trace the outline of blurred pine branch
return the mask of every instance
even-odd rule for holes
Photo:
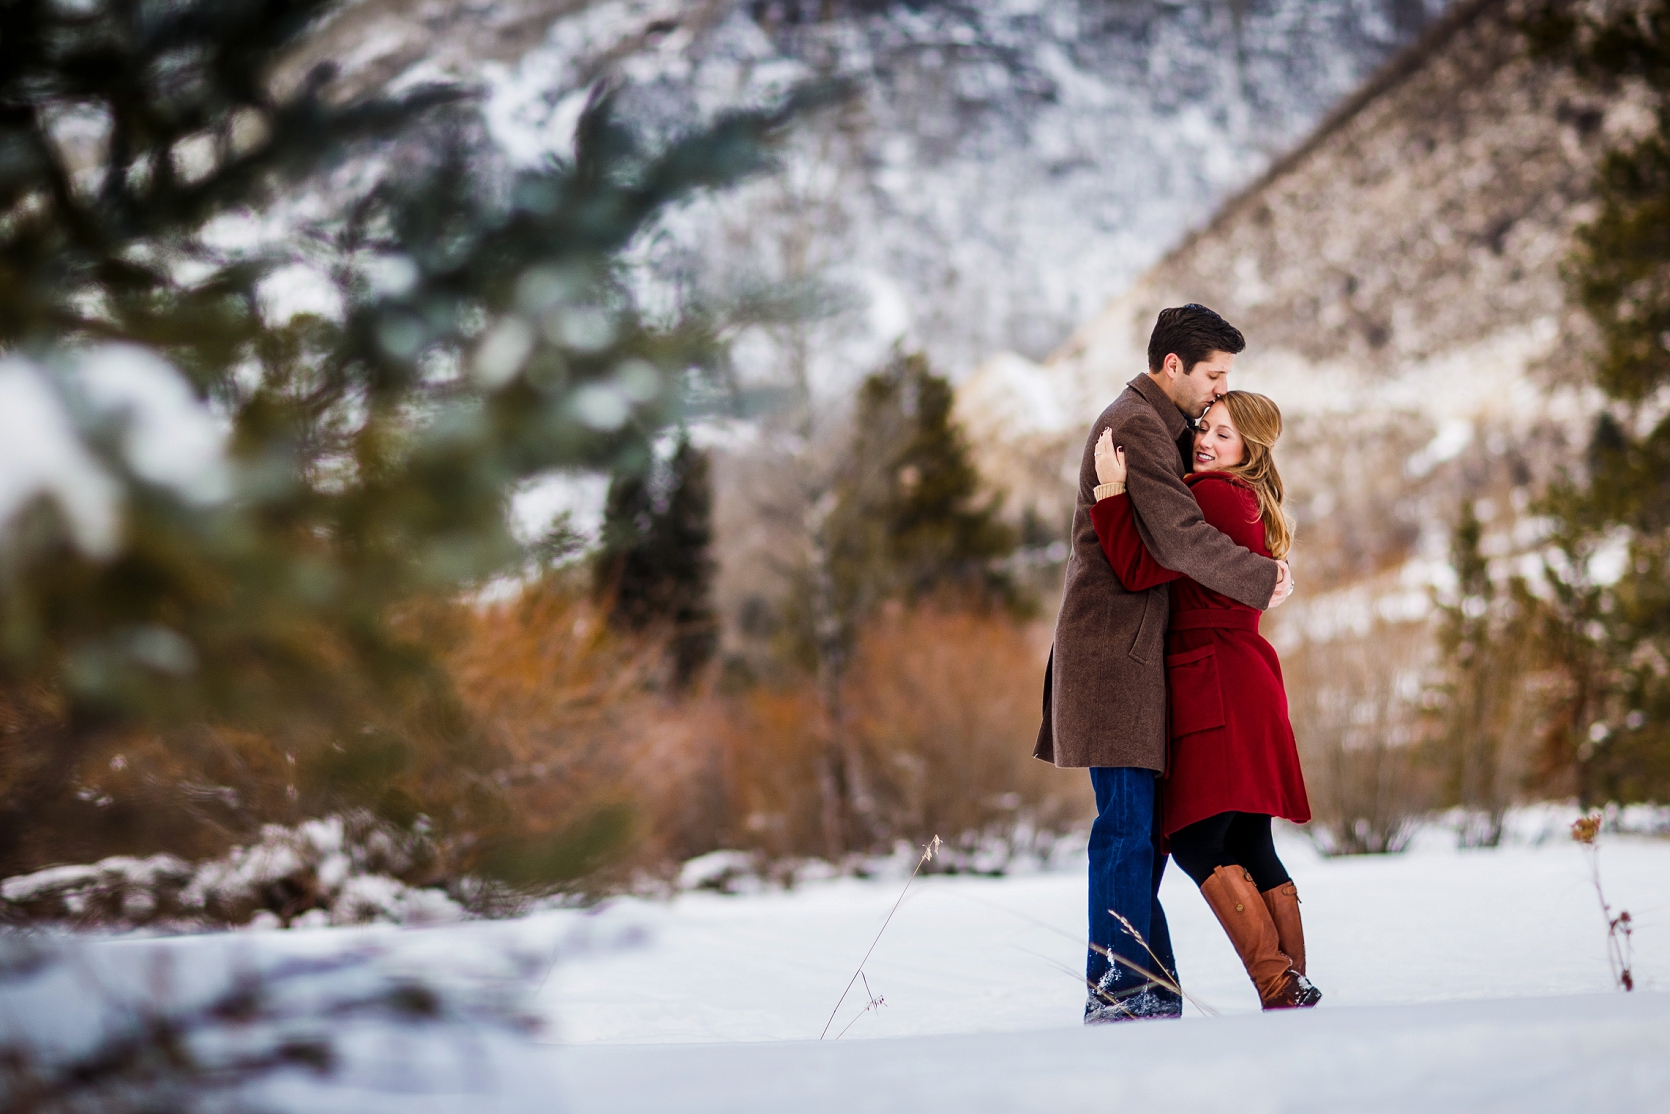
[[[497,811],[485,746],[438,663],[456,594],[539,562],[508,529],[507,496],[518,482],[557,470],[631,466],[681,407],[681,383],[716,359],[716,332],[696,311],[677,321],[648,321],[636,305],[621,256],[672,204],[765,167],[784,127],[833,91],[807,88],[768,110],[726,114],[658,149],[646,149],[601,88],[579,121],[572,156],[518,171],[495,157],[468,89],[442,84],[338,100],[326,65],[292,88],[275,88],[277,64],[332,6],[322,0],[122,0],[82,5],[23,0],[0,10],[0,405],[45,416],[7,449],[24,460],[71,461],[31,488],[27,468],[0,497],[0,679],[0,874],[109,849],[200,848],[203,832],[363,805],[401,823],[429,813],[443,826]],[[88,773],[149,746],[175,787],[197,779],[226,792],[194,818],[179,792],[127,803],[88,790]]]

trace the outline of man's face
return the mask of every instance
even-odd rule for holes
[[[1235,355],[1215,350],[1184,374],[1181,359],[1174,354],[1168,355],[1161,371],[1160,380],[1169,397],[1191,421],[1200,417],[1210,405],[1229,391],[1229,376],[1234,364]]]

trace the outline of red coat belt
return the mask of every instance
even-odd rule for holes
[[[1199,629],[1234,629],[1258,631],[1261,613],[1257,611],[1221,608],[1202,608],[1175,612],[1170,616],[1168,630],[1173,631]]]

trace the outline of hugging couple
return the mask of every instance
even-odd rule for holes
[[[1089,841],[1089,937],[1086,1024],[1180,1015],[1182,1006],[1167,923],[1157,896],[1168,853],[1196,883],[1236,949],[1266,1010],[1313,1006],[1322,995],[1305,977],[1305,949],[1296,889],[1272,846],[1271,817],[1306,823],[1310,816],[1277,655],[1258,630],[1261,612],[1284,603],[1294,585],[1286,560],[1292,534],[1272,450],[1281,430],[1281,414],[1270,398],[1228,389],[1234,357],[1246,347],[1242,334],[1212,310],[1194,303],[1161,311],[1148,345],[1148,366],[1097,419],[1085,446],[1062,603],[1044,683],[1043,721],[1034,755],[1061,767],[1089,767],[1098,810]]]

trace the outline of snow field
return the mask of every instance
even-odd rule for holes
[[[1316,1011],[1262,1015],[1245,974],[1194,886],[1173,868],[1162,891],[1186,989],[1223,1015],[1085,1028],[1077,1022],[1085,887],[1081,869],[1017,878],[934,877],[917,881],[868,963],[870,986],[888,1004],[857,1018],[842,1041],[813,1040],[899,889],[900,882],[832,882],[793,893],[730,898],[689,894],[666,906],[626,901],[589,916],[593,933],[642,931],[645,944],[558,967],[538,1000],[561,1041],[552,1062],[575,1113],[676,1108],[684,1114],[1059,1111],[1065,1109],[1280,1112],[1471,1112],[1670,1111],[1670,993],[1664,993],[1670,953],[1670,841],[1610,836],[1601,850],[1602,878],[1614,911],[1627,908],[1635,919],[1636,994],[1613,991],[1602,920],[1584,853],[1554,824],[1549,841],[1464,853],[1432,830],[1406,855],[1325,860],[1290,833],[1278,844],[1304,899],[1312,975],[1328,996]],[[864,1008],[862,989],[844,1006],[832,1036]]]
[[[1302,1013],[1036,1030],[1027,1033],[924,1036],[896,1040],[570,1049],[557,1067],[575,1114],[676,1109],[683,1114],[795,1114],[1056,1113],[1076,1110],[1219,1114],[1466,1112],[1470,1114],[1568,1114],[1578,1110],[1644,1112],[1670,1110],[1670,994],[1642,993],[1392,1007],[1319,1009]]]
[[[1278,843],[1304,902],[1310,974],[1325,995],[1321,1010],[1443,1001],[1605,993],[1613,988],[1605,950],[1605,927],[1582,850],[1566,838],[1494,850],[1456,851],[1436,832],[1401,856],[1322,859],[1304,839],[1288,833]],[[669,903],[623,900],[598,911],[548,913],[539,918],[613,939],[636,932],[645,943],[559,964],[535,1001],[554,1039],[571,1044],[814,1040],[901,888],[903,882],[846,880],[740,898],[688,893]],[[854,1021],[867,1000],[861,983],[850,995],[829,1035],[851,1025],[844,1040],[1049,1028],[1077,1021],[1084,997],[1081,981],[1086,885],[1081,862],[1058,872],[1010,878],[930,877],[917,879],[865,968],[870,989],[887,1004]],[[1609,902],[1634,917],[1637,986],[1670,990],[1670,842],[1643,837],[1602,837],[1601,871]],[[1172,865],[1162,889],[1183,985],[1196,1000],[1224,1015],[1258,1013],[1257,998],[1234,952],[1193,884]]]
[[[904,883],[903,876],[832,880],[737,896],[690,892],[668,902],[624,898],[591,910],[549,910],[517,919],[416,928],[387,925],[86,940],[41,976],[0,986],[0,1028],[64,1050],[83,1047],[130,1002],[203,1002],[242,971],[313,970],[282,985],[280,1030],[314,1031],[327,1004],[414,978],[440,991],[446,1007],[438,1020],[415,1023],[362,1012],[329,1022],[343,1069],[328,1080],[293,1072],[259,1084],[249,1097],[277,1111],[527,1111],[900,1112],[1058,1111],[1066,1106],[1194,1111],[1670,1111],[1670,840],[1604,835],[1600,863],[1609,901],[1634,916],[1637,994],[1614,992],[1587,858],[1554,824],[1547,842],[1463,853],[1435,829],[1402,856],[1324,860],[1289,831],[1278,844],[1304,897],[1312,974],[1327,996],[1314,1012],[1264,1015],[1223,935],[1188,879],[1169,870],[1163,892],[1186,989],[1223,1016],[1086,1028],[1080,1025],[1084,863],[1057,871],[1003,878],[940,876],[917,879],[867,965],[870,990],[887,1003],[867,1013],[861,983],[822,1042],[815,1038]],[[507,1005],[546,1021],[536,1044],[505,1023]]]

